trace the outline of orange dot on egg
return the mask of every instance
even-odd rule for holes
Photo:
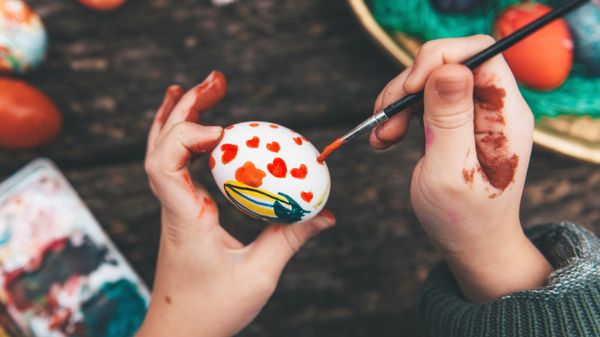
[[[296,137],[292,139],[294,140],[294,142],[298,145],[302,145],[303,143],[302,137]]]
[[[254,137],[246,141],[246,145],[251,148],[258,148],[260,140],[259,137],[255,136]]]
[[[273,142],[266,144],[266,147],[269,151],[274,152],[276,153],[280,151],[281,148],[278,142],[274,141]]]
[[[269,127],[275,129],[279,127],[279,126],[274,124],[270,124]]]
[[[259,123],[250,123],[249,126],[252,127],[258,127],[259,125]]]
[[[82,4],[87,7],[98,11],[110,11],[115,9],[121,6],[125,1],[126,0],[79,0],[81,4]]]
[[[301,192],[301,198],[305,201],[309,203],[313,198],[314,197],[312,192]]]
[[[273,161],[273,162],[267,165],[267,168],[272,175],[278,178],[283,178],[286,176],[287,172],[287,166],[285,162],[282,158],[276,157]]]
[[[214,169],[214,168],[216,164],[214,157],[213,158],[212,153],[209,157],[209,167],[211,170]]]

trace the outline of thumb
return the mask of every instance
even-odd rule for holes
[[[277,224],[271,225],[263,231],[252,245],[250,252],[250,262],[256,270],[259,270],[274,278],[278,278],[286,264],[303,245],[307,240],[321,232],[335,225],[336,220],[334,214],[328,210],[324,210],[312,219],[306,222],[289,225],[281,225]]]
[[[457,175],[461,173],[468,157],[475,158],[473,85],[473,74],[467,67],[460,65],[442,65],[432,72],[425,85],[424,108],[425,141],[426,145],[424,164],[430,167],[440,174],[449,176],[440,178],[449,178],[451,182]]]

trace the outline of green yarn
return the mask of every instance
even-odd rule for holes
[[[492,34],[494,22],[497,17],[507,6],[522,2],[517,0],[488,0],[486,5],[467,13],[449,14],[439,12],[431,6],[429,0],[370,0],[373,13],[377,21],[386,29],[394,31],[400,31],[423,40],[429,40],[452,37],[460,37],[478,34]],[[600,77],[593,77],[587,76],[583,68],[576,63],[570,75],[562,86],[553,91],[543,92],[530,89],[520,85],[521,92],[530,106],[536,117],[553,117],[561,115],[586,115],[594,117],[600,117]],[[561,1],[539,1],[552,5]]]

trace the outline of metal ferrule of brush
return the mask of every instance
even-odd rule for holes
[[[388,115],[383,111],[381,111],[372,116],[364,121],[345,135],[342,138],[342,142],[346,142],[354,139],[365,133],[375,127],[381,124],[389,119]]]

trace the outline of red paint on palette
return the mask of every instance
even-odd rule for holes
[[[298,145],[302,145],[303,143],[302,137],[296,137],[292,139],[294,140],[294,142]]]
[[[223,152],[221,160],[223,164],[227,164],[233,160],[234,160],[237,155],[238,150],[238,146],[233,144],[223,144],[222,146],[221,144],[221,149]]]
[[[249,186],[256,188],[262,186],[262,179],[266,176],[265,172],[259,169],[251,162],[247,160],[244,165],[236,170],[235,175],[236,180],[245,184]]]
[[[259,123],[250,123],[249,126],[252,127],[258,127],[259,125]]]
[[[287,166],[285,162],[282,158],[276,157],[273,161],[273,162],[267,165],[267,168],[272,175],[278,178],[283,178],[286,176],[287,172]]]
[[[303,179],[306,177],[307,173],[307,168],[305,164],[301,164],[298,168],[295,168],[291,169],[290,174],[295,178],[299,179]]]
[[[274,141],[272,142],[267,144],[266,147],[269,151],[274,152],[276,153],[280,151],[281,148],[278,142]]]
[[[214,157],[213,158],[212,153],[209,157],[209,167],[211,170],[214,169],[214,168],[216,164]]]
[[[251,148],[258,148],[260,140],[259,137],[255,136],[254,137],[246,141],[246,145]]]
[[[301,192],[301,198],[308,203],[310,203],[310,202],[313,198],[314,197],[312,192]]]

